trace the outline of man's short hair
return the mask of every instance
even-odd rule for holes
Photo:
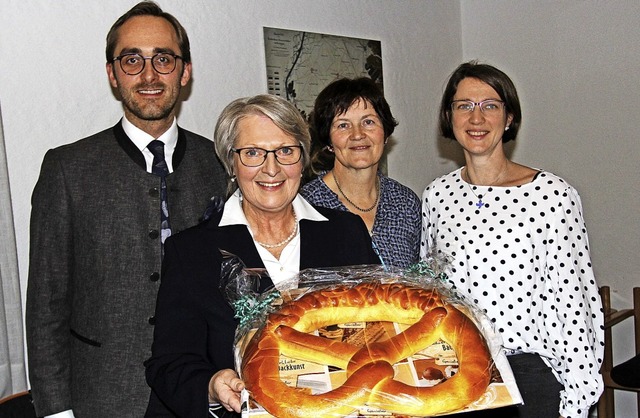
[[[106,43],[106,59],[109,64],[115,57],[115,49],[118,38],[118,29],[129,19],[136,16],[157,16],[165,19],[174,27],[180,49],[180,55],[184,63],[191,63],[190,50],[190,45],[188,36],[185,29],[176,18],[172,15],[163,11],[157,4],[151,1],[144,1],[139,3],[119,18],[113,25],[107,34]]]

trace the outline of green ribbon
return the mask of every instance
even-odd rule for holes
[[[280,297],[280,292],[274,291],[270,293],[257,296],[250,294],[244,295],[234,302],[233,305],[235,312],[235,318],[240,320],[240,327],[243,327],[252,322],[255,318],[263,315],[268,311],[271,306],[272,302]]]
[[[420,276],[426,276],[443,281],[446,281],[448,278],[447,274],[443,272],[438,272],[434,269],[432,264],[425,261],[421,261],[408,267],[406,271],[410,274],[414,274]]]

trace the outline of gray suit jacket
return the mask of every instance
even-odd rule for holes
[[[30,262],[26,309],[29,373],[36,410],[39,416],[72,409],[76,418],[123,417],[142,417],[151,392],[145,382],[143,361],[149,357],[153,331],[153,318],[161,268],[159,177],[146,172],[144,157],[126,135],[119,123],[114,127],[74,143],[51,150],[45,155],[39,179],[33,192],[30,237]],[[196,224],[213,195],[224,195],[226,187],[225,174],[215,155],[213,142],[181,129],[173,160],[174,172],[167,177],[168,196],[171,226],[174,233]]]

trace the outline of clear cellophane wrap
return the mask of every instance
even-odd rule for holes
[[[240,260],[229,254],[223,267],[224,291],[239,320],[235,348],[236,369],[247,386],[243,394],[243,417],[348,417],[435,416],[474,410],[486,409],[522,403],[505,355],[501,350],[501,341],[485,314],[446,284],[448,260],[433,255],[407,270],[386,269],[381,266],[369,265],[303,270],[294,278],[262,293],[256,291],[267,273],[261,269],[245,269]]]

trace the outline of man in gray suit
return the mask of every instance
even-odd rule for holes
[[[191,64],[188,36],[180,23],[153,3],[144,2],[135,6],[113,25],[107,37],[107,73],[110,84],[119,93],[124,107],[124,117],[113,127],[76,142],[50,150],[45,155],[39,179],[33,192],[30,237],[30,262],[26,309],[29,373],[37,416],[109,418],[142,417],[151,392],[145,382],[143,362],[149,357],[153,333],[155,300],[160,278],[163,237],[196,224],[212,196],[226,194],[225,173],[216,158],[213,142],[176,126],[176,109],[181,89],[190,82]],[[150,144],[159,145],[159,154]]]

